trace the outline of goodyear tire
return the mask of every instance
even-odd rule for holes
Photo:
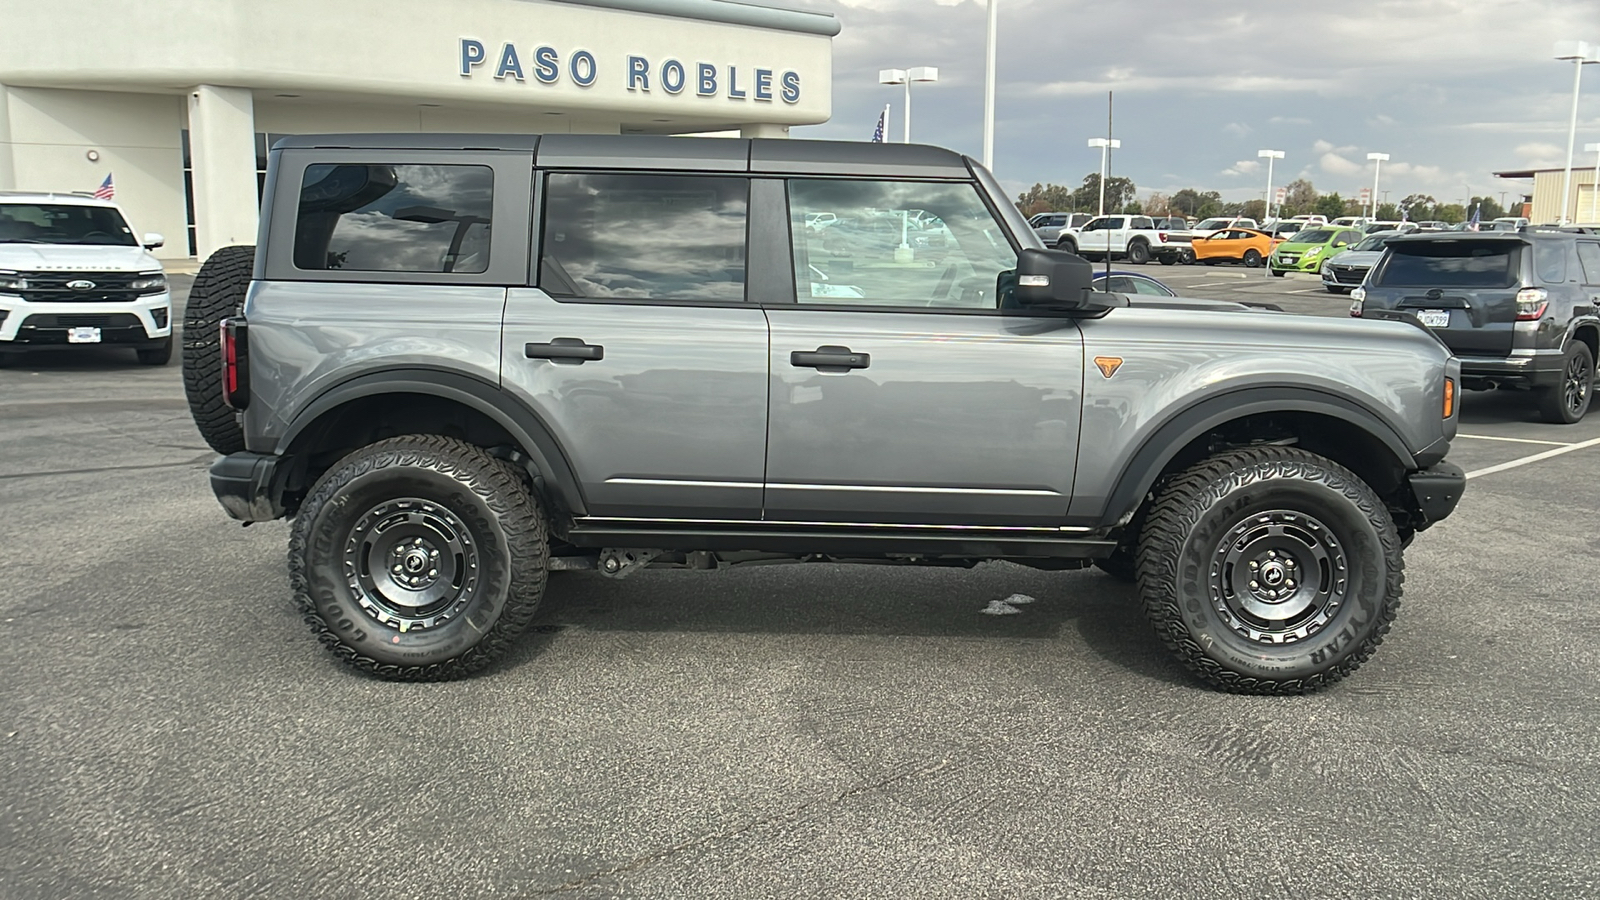
[[[1136,240],[1129,245],[1127,253],[1128,259],[1131,264],[1142,265],[1148,263],[1150,256],[1150,249],[1148,244],[1141,240]]]
[[[1347,676],[1367,660],[1391,627],[1401,600],[1403,577],[1402,541],[1384,505],[1360,478],[1334,462],[1293,447],[1261,447],[1223,452],[1198,463],[1168,482],[1158,493],[1141,535],[1137,556],[1138,583],[1146,611],[1159,637],[1201,680],[1226,691],[1259,694],[1298,694],[1318,690]]]
[[[319,479],[293,522],[288,558],[291,586],[305,620],[323,644],[350,667],[387,679],[409,681],[445,680],[475,673],[497,660],[530,623],[545,589],[547,541],[542,514],[513,468],[465,442],[437,435],[412,435],[380,441],[349,454]]]
[[[248,245],[221,248],[209,257],[200,270],[190,291],[183,320],[182,369],[185,391],[196,427],[211,448],[223,455],[245,450],[243,433],[233,410],[225,404],[223,397],[219,324],[223,319],[239,314],[252,276],[256,248]]]

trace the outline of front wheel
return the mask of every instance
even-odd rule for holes
[[[1252,249],[1247,249],[1243,255],[1243,261],[1244,265],[1250,268],[1254,268],[1259,267],[1262,263],[1262,256],[1259,251]]]
[[[1572,340],[1564,356],[1563,365],[1563,376],[1561,384],[1540,389],[1538,396],[1541,418],[1547,422],[1557,424],[1573,424],[1583,419],[1591,402],[1595,376],[1594,359],[1589,347],[1580,340]]]
[[[294,520],[289,549],[290,580],[297,604],[319,640],[345,663],[361,671],[394,680],[429,681],[461,677],[482,669],[499,657],[530,622],[545,589],[547,542],[542,514],[512,466],[463,441],[435,435],[411,435],[381,441],[351,453],[320,477]]]
[[[1076,243],[1069,239],[1061,239],[1056,245],[1056,249],[1075,254],[1079,251]]]
[[[1327,459],[1293,447],[1258,447],[1223,452],[1200,462],[1170,481],[1158,492],[1141,535],[1137,556],[1138,581],[1146,612],[1159,636],[1190,670],[1214,687],[1239,693],[1296,694],[1320,690],[1356,670],[1383,640],[1400,606],[1403,570],[1402,541],[1383,503],[1357,475]]]

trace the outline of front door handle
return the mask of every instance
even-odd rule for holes
[[[603,359],[603,345],[590,345],[578,338],[555,338],[547,343],[525,343],[525,356],[530,359],[546,359],[554,361],[570,361],[576,364],[592,360],[597,361]]]
[[[827,345],[819,348],[815,351],[792,351],[791,356],[791,365],[795,367],[804,367],[815,368],[821,371],[842,371],[867,368],[870,364],[870,354],[853,352],[847,347]]]

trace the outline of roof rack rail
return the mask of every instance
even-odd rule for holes
[[[1600,234],[1600,229],[1590,226],[1545,224],[1527,225],[1520,226],[1515,230],[1521,233],[1534,232],[1546,232],[1580,234]]]

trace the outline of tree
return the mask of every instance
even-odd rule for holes
[[[1317,191],[1309,180],[1301,178],[1290,182],[1285,188],[1285,199],[1281,207],[1281,215],[1290,216],[1313,213],[1318,197]]]
[[[1435,207],[1430,218],[1453,224],[1466,221],[1468,214],[1466,209],[1461,204],[1442,204]]]
[[[1430,220],[1436,218],[1435,213],[1436,200],[1431,195],[1419,194],[1410,194],[1400,201],[1399,207],[1405,218],[1414,221]]]
[[[1040,212],[1059,211],[1075,211],[1073,204],[1073,191],[1070,187],[1052,184],[1043,185],[1036,183],[1032,188],[1017,197],[1016,205],[1025,216],[1031,216]]]
[[[1473,197],[1469,202],[1469,217],[1472,206],[1478,206],[1480,221],[1488,221],[1508,214],[1500,204],[1492,197],[1484,196],[1482,197]]]
[[[1191,188],[1186,188],[1173,193],[1170,202],[1170,207],[1177,212],[1198,219],[1203,219],[1220,214],[1223,206],[1220,193],[1213,191],[1203,193]]]
[[[1380,220],[1397,220],[1401,217],[1399,209],[1394,203],[1386,203],[1378,207],[1376,214],[1376,218]]]
[[[1108,212],[1117,210],[1135,197],[1135,184],[1131,179],[1114,176],[1106,179],[1105,208]],[[1100,176],[1098,172],[1092,172],[1084,177],[1082,185],[1073,192],[1073,209],[1078,209],[1099,212]]]
[[[1345,215],[1345,200],[1336,192],[1318,196],[1313,208],[1314,213],[1325,216],[1330,220]]]
[[[1121,209],[1121,213],[1132,215],[1139,215],[1146,214],[1143,206],[1136,198],[1124,204]]]
[[[1163,216],[1175,214],[1171,208],[1169,198],[1158,192],[1154,192],[1144,201],[1143,208],[1145,213],[1154,216]]]
[[[1238,215],[1245,217],[1254,219],[1259,223],[1265,218],[1265,202],[1261,200],[1251,200],[1240,204]]]

